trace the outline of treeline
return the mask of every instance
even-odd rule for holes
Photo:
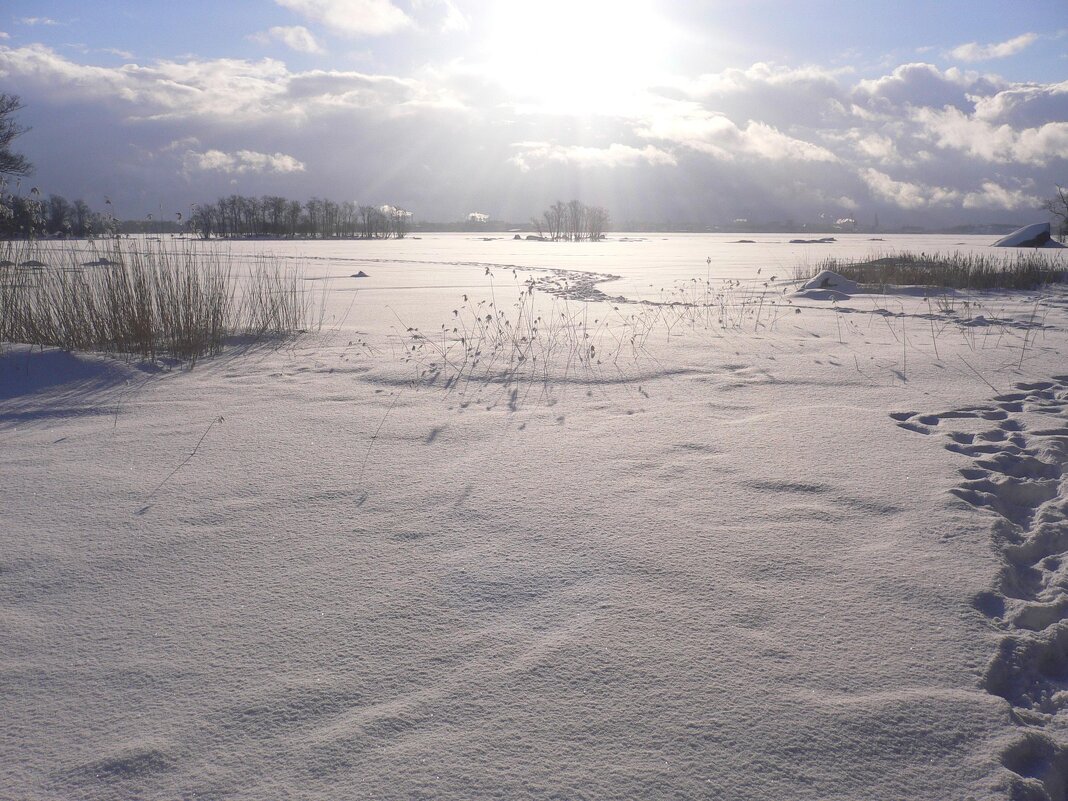
[[[8,192],[0,182],[0,239],[113,236],[120,234],[158,234],[191,233],[204,238],[350,238],[371,239],[404,238],[410,230],[412,213],[389,205],[368,206],[350,202],[341,203],[315,198],[303,203],[275,196],[258,198],[233,195],[213,203],[193,206],[188,218],[179,213],[171,220],[149,214],[144,220],[118,221],[110,211],[110,200],[104,213],[93,211],[82,198],[72,202],[57,193],[43,198],[36,187],[26,194]]]
[[[57,194],[52,194],[44,200],[35,186],[27,195],[7,192],[5,187],[0,183],[0,239],[31,238],[50,236],[62,236],[81,237],[113,235],[117,230],[116,220],[110,212],[101,213],[92,210],[84,200],[79,199],[72,202]]]
[[[558,200],[538,218],[531,218],[531,226],[537,231],[539,236],[555,241],[578,241],[587,240],[596,241],[602,239],[609,222],[608,212],[602,207],[588,206],[577,200],[573,200],[567,203]]]
[[[215,203],[194,206],[189,221],[190,230],[204,238],[219,237],[254,238],[261,237],[284,238],[354,238],[371,239],[404,238],[410,229],[411,213],[390,205],[372,206],[314,198],[303,203],[278,196],[250,197],[232,195]]]

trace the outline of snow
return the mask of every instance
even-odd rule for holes
[[[1051,237],[1051,226],[1049,222],[1027,225],[992,243],[994,247],[1025,247],[1064,248],[1062,244]]]
[[[1067,625],[1064,621],[1068,438],[1068,291],[959,294],[941,299],[842,292],[834,301],[798,295],[792,265],[872,255],[863,237],[797,246],[772,236],[742,247],[721,236],[657,236],[571,244],[430,234],[401,242],[226,244],[239,268],[266,250],[303,266],[311,290],[325,293],[324,329],[279,346],[237,347],[188,371],[6,344],[0,367],[0,799],[589,798],[859,799],[1059,797],[1065,782]],[[460,353],[451,328],[490,308],[518,321],[522,301],[559,327],[542,326],[519,363],[505,350],[475,366],[444,362],[430,342]],[[987,248],[978,238],[888,237],[879,247],[926,252]],[[573,334],[597,343],[591,359],[569,344]]]
[[[861,290],[859,285],[855,282],[829,270],[823,269],[812,278],[800,285],[792,297],[814,300],[847,300],[854,294]]]

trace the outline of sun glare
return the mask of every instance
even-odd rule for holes
[[[493,11],[485,48],[489,70],[512,94],[517,103],[529,103],[548,111],[625,113],[636,104],[642,88],[665,69],[671,41],[670,29],[649,3],[639,2],[620,3],[609,0],[544,0],[536,5],[502,4]]]

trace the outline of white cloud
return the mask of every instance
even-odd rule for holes
[[[1010,190],[992,181],[982,183],[982,192],[971,192],[965,195],[962,204],[965,209],[980,209],[984,208],[1012,210],[1025,207],[1036,208],[1040,203],[1039,199],[1026,194],[1021,190]]]
[[[458,7],[453,0],[412,0],[412,7],[414,12],[422,25],[429,25],[434,29],[442,33],[467,30],[470,28],[470,22],[468,18]]]
[[[307,53],[322,53],[323,49],[309,30],[302,26],[275,26],[265,31],[256,33],[249,36],[251,40],[264,44],[274,41],[280,42],[295,51]]]
[[[835,162],[839,158],[825,147],[790,136],[763,122],[751,120],[741,129],[725,115],[706,111],[696,104],[689,102],[679,102],[672,104],[662,104],[661,109],[645,120],[636,130],[637,135],[647,138],[672,142],[721,160],[728,161],[740,156],[760,159]]]
[[[718,73],[705,74],[692,81],[679,81],[662,89],[668,97],[681,95],[687,99],[698,102],[706,110],[723,114],[734,119],[755,119],[779,127],[821,123],[844,115],[847,95],[838,80],[848,72],[844,70],[828,70],[816,67],[791,68],[765,63],[757,63],[746,69],[727,69]]]
[[[1035,128],[1017,130],[1006,124],[996,125],[966,114],[956,109],[948,107],[942,110],[917,109],[912,116],[923,127],[923,134],[932,140],[941,148],[958,150],[985,161],[1004,163],[1014,162],[1041,166],[1068,153],[1068,122],[1051,122]]]
[[[0,40],[5,40],[10,39],[10,34],[4,31],[0,30]]]
[[[1068,120],[1068,80],[1056,84],[1042,85],[1031,84],[1015,86],[990,96],[977,97],[975,101],[975,117],[991,122],[1005,122],[1017,127],[1036,127],[1045,123]]]
[[[852,132],[856,135],[853,138],[855,147],[862,156],[868,159],[874,160],[882,164],[889,164],[896,163],[902,160],[894,141],[890,137],[876,133],[868,133]]]
[[[29,26],[56,26],[60,24],[59,22],[53,19],[45,17],[21,17],[16,20],[18,23]]]
[[[1003,42],[984,45],[974,42],[963,44],[952,49],[948,55],[963,61],[972,62],[984,61],[1008,57],[1020,52],[1028,47],[1040,37],[1034,33],[1026,33]]]
[[[389,106],[394,107],[416,99],[422,88],[419,82],[380,75],[372,75],[351,71],[335,71],[314,70],[291,75],[286,83],[286,96],[297,103],[311,102],[325,106],[351,106],[356,107]]]
[[[626,145],[614,143],[605,148],[578,146],[565,146],[542,142],[521,142],[514,145],[518,152],[509,160],[523,172],[553,163],[567,164],[582,167],[604,167],[611,168],[631,166],[641,163],[656,165],[675,166],[676,160],[671,154],[650,145],[640,149]]]
[[[941,108],[948,105],[963,109],[971,109],[973,104],[971,97],[975,95],[987,95],[1007,87],[992,77],[951,68],[943,72],[933,65],[924,63],[911,63],[896,67],[890,74],[874,79],[860,80],[851,92],[854,103],[870,112],[895,115],[904,107],[928,107]]]
[[[961,196],[958,191],[942,187],[936,187],[912,182],[895,180],[885,173],[871,168],[860,170],[859,175],[874,195],[903,209],[917,209],[932,206],[944,206],[957,202]]]
[[[181,62],[163,61],[149,65],[127,64],[113,68],[78,64],[39,44],[18,48],[0,47],[0,78],[11,74],[36,83],[47,96],[59,102],[95,100],[116,104],[137,119],[156,120],[208,117],[215,123],[242,123],[251,119],[300,120],[323,109],[388,107],[395,111],[410,108],[447,105],[448,97],[414,80],[350,72],[291,72],[280,60],[264,59],[257,61],[226,59]]]
[[[240,150],[230,153],[212,149],[205,152],[187,151],[183,157],[183,167],[188,171],[222,172],[228,174],[261,173],[283,173],[304,172],[305,165],[293,157],[282,153],[267,154],[249,150]]]
[[[729,68],[719,73],[703,74],[693,82],[680,84],[693,97],[721,97],[732,94],[747,94],[764,91],[768,87],[776,87],[794,94],[818,94],[821,101],[838,96],[841,92],[839,78],[850,73],[848,69],[831,70],[813,66],[793,68],[759,61],[746,69]]]
[[[395,32],[411,25],[412,19],[389,0],[275,0],[277,4],[292,10],[310,20],[323,24],[336,33],[351,37],[378,36]]]
[[[742,152],[762,159],[778,160],[834,162],[839,158],[826,148],[785,134],[766,124],[750,120],[742,132]]]

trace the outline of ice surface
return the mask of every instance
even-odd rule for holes
[[[1065,598],[1068,296],[1063,287],[1035,293],[963,293],[936,305],[924,297],[855,295],[834,302],[794,296],[793,263],[872,255],[860,237],[801,247],[770,236],[743,247],[723,237],[675,236],[576,245],[429,235],[405,242],[229,245],[239,266],[265,249],[304,265],[310,289],[327,291],[323,330],[282,346],[234,349],[191,370],[148,370],[107,358],[6,345],[0,363],[0,797],[13,799],[516,798],[934,799],[1062,797],[1068,633]],[[543,321],[521,348],[467,367],[441,361],[427,341],[459,355],[457,328],[469,310],[525,321],[528,302]],[[933,252],[960,240],[887,237],[880,247]],[[573,335],[597,342],[593,357],[567,342]],[[537,367],[510,359],[513,352],[539,355]]]

